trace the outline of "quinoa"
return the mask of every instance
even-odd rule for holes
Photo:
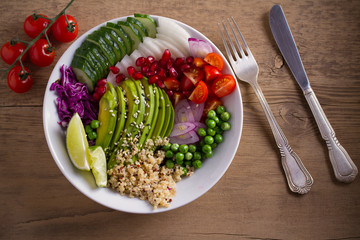
[[[162,150],[153,150],[160,146],[166,145],[169,141],[167,138],[158,138],[154,141],[150,139],[146,141],[144,148],[140,149],[137,146],[137,141],[131,139],[126,142],[130,142],[129,148],[120,150],[116,157],[117,165],[108,171],[109,179],[108,186],[118,192],[122,195],[126,195],[130,197],[137,197],[142,200],[145,200],[152,204],[154,209],[158,207],[169,207],[172,200],[176,193],[176,182],[180,181],[181,177],[184,173],[181,166],[177,165],[172,169],[169,169],[162,164],[165,157],[165,152]],[[193,174],[193,169],[189,169],[187,176]]]

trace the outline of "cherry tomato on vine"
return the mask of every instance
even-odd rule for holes
[[[42,14],[32,14],[25,19],[24,26],[24,30],[27,35],[32,38],[35,38],[49,25],[50,21],[50,20],[39,17],[36,16],[40,16],[48,18],[47,17],[47,16]],[[48,35],[50,31],[50,28],[47,32]]]
[[[53,25],[52,28],[52,32],[54,36],[58,41],[63,42],[69,42],[73,40],[77,37],[78,33],[78,25],[75,19],[75,18],[70,15],[66,15],[66,16],[68,20],[69,24],[66,22],[66,19],[64,15],[61,15],[56,21]]]
[[[25,69],[26,73],[23,71],[21,66],[17,65],[12,68],[9,72],[7,76],[7,81],[9,88],[13,91],[17,93],[22,93],[26,92],[30,89],[33,84],[33,80],[30,74],[30,72],[26,67]],[[25,74],[28,73],[28,75],[22,75]]]
[[[49,46],[48,40],[44,39],[40,39],[34,43],[29,50],[29,55],[31,62],[35,65],[39,67],[44,67],[48,66],[53,62],[55,55],[55,50]]]
[[[223,68],[224,64],[223,60],[221,56],[217,54],[212,52],[212,53],[207,54],[204,59],[204,61],[211,65],[215,67],[219,70],[221,71]]]
[[[1,47],[0,54],[1,52],[1,57],[5,63],[9,64],[9,65],[13,64],[15,60],[19,57],[26,48],[26,46],[24,43],[18,42],[14,44],[10,43],[12,42],[7,42]],[[24,62],[27,56],[27,53],[25,53],[21,59]]]

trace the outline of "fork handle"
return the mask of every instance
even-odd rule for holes
[[[307,193],[310,189],[313,183],[313,178],[307,170],[299,157],[291,148],[284,134],[278,124],[263,94],[261,89],[257,83],[252,85],[259,100],[265,112],[275,138],[277,145],[280,150],[281,156],[281,160],[282,164],[289,187],[291,191],[301,194]]]
[[[339,181],[348,183],[353,181],[358,173],[358,169],[346,151],[341,145],[338,140],[335,136],[335,133],[326,116],[312,88],[308,88],[303,92],[313,114],[323,139],[325,140],[329,151],[329,155],[332,166],[336,177]]]

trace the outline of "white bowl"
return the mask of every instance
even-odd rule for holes
[[[59,122],[55,101],[57,97],[55,91],[50,91],[51,84],[60,78],[60,67],[64,64],[69,67],[75,51],[81,44],[88,34],[99,28],[106,23],[103,23],[91,29],[75,41],[65,52],[56,65],[51,75],[46,88],[43,105],[43,118],[44,130],[48,146],[53,157],[57,165],[66,178],[81,192],[91,199],[105,206],[116,210],[133,213],[155,213],[162,212],[178,208],[193,201],[201,196],[214,186],[227,170],[235,155],[239,144],[242,130],[243,120],[243,109],[240,91],[238,85],[233,93],[227,96],[222,99],[227,111],[231,113],[231,131],[224,132],[224,141],[214,151],[213,157],[205,160],[201,168],[196,170],[194,174],[190,177],[185,178],[177,183],[176,190],[177,192],[169,208],[159,208],[154,210],[151,204],[145,201],[120,195],[119,193],[107,188],[98,188],[91,173],[76,169],[72,164],[67,153],[65,141],[65,132],[57,122]],[[191,27],[176,20],[171,20],[176,22],[189,32],[190,36],[196,38],[205,40],[211,43],[216,53],[220,54],[225,61],[223,73],[234,75],[233,71],[223,55],[213,43],[201,33]],[[109,22],[116,22],[122,20],[126,20],[127,16],[111,20]],[[155,20],[163,17],[157,16],[153,16]]]

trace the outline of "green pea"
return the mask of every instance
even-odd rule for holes
[[[210,145],[206,144],[202,147],[202,152],[207,153],[212,151],[212,149]]]
[[[206,136],[206,130],[203,128],[199,128],[197,132],[200,137],[202,137]]]
[[[189,144],[189,152],[193,153],[196,152],[196,148],[197,149],[195,145],[191,144],[190,146]]]
[[[205,145],[205,143],[204,139],[201,139],[199,143],[199,144],[201,147]]]
[[[216,132],[213,128],[208,128],[207,131],[207,135],[212,136],[213,136],[217,133]]]
[[[217,143],[221,143],[223,140],[223,138],[221,134],[216,134],[214,137],[214,141]]]
[[[85,132],[88,134],[92,132],[93,132],[93,130],[90,125],[86,125],[85,128]]]
[[[165,153],[165,157],[168,158],[173,158],[174,154],[171,150],[167,150]]]
[[[185,160],[187,161],[184,161],[185,166],[191,166],[192,164],[193,163],[189,160]]]
[[[179,152],[178,151],[175,155],[175,158],[176,162],[181,161],[183,161],[185,156],[184,155],[183,153]]]
[[[218,106],[216,110],[216,112],[219,116],[220,115],[227,110],[225,108],[224,106]]]
[[[199,160],[195,160],[197,161],[193,161],[192,166],[193,164],[194,168],[198,169],[201,168],[202,164],[203,163]]]
[[[210,145],[214,142],[214,138],[211,136],[206,136],[204,139],[205,143],[209,145]]]
[[[227,112],[223,112],[220,116],[220,118],[224,121],[228,121],[230,118],[230,114]]]
[[[100,126],[100,122],[97,120],[92,120],[90,124],[91,128],[96,129]]]
[[[188,151],[185,155],[185,160],[191,160],[193,157],[193,153],[189,152]]]
[[[231,126],[228,122],[223,122],[221,125],[221,129],[225,131],[226,131],[230,130]]]
[[[174,168],[174,164],[175,165],[173,161],[171,160],[167,160],[165,164],[167,168],[170,168],[168,169]]]
[[[187,153],[189,148],[188,145],[184,144],[182,144],[181,146],[180,144],[179,150],[180,152],[185,154],[186,153]]]
[[[214,128],[216,126],[216,122],[212,119],[206,119],[206,122],[205,122],[208,127],[210,128]]]
[[[216,112],[214,110],[210,110],[207,114],[207,118],[214,119],[212,118],[216,117]]]
[[[221,127],[221,125],[224,121],[220,119],[218,123],[217,122],[217,126]]]
[[[97,133],[94,131],[90,131],[92,132],[88,133],[88,138],[91,140],[93,140],[97,138]]]
[[[206,152],[205,155],[206,158],[209,158],[213,156],[213,152],[211,150],[210,152]]]
[[[223,130],[218,126],[217,125],[214,129],[217,135],[218,134],[222,134],[223,132]]]
[[[179,144],[175,143],[171,145],[171,149],[173,152],[177,152],[179,149]]]
[[[163,146],[162,147],[163,150],[166,151],[170,150],[171,148],[171,143],[169,143]]]
[[[200,160],[201,158],[201,153],[199,152],[195,152],[193,156],[193,159],[196,160]]]
[[[181,176],[186,176],[188,172],[187,168],[186,167],[182,167],[183,175]]]
[[[216,148],[218,144],[214,142],[215,143],[213,143],[210,145],[212,149],[215,149]]]
[[[216,123],[217,125],[220,121],[220,119],[218,117],[214,117],[213,119]]]

